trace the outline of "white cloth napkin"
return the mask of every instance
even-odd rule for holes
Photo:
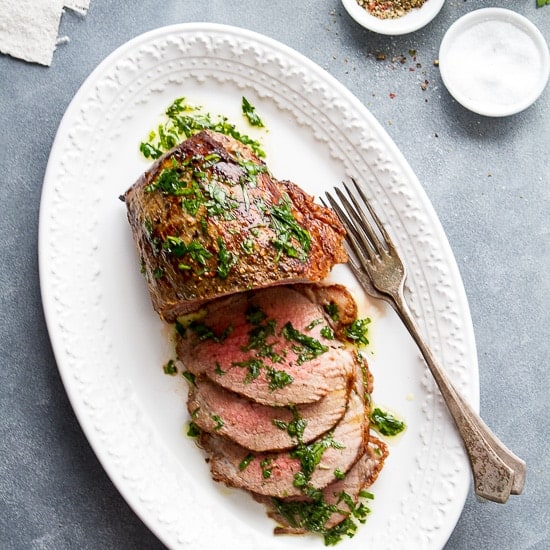
[[[49,66],[52,61],[54,51],[58,42],[58,32],[60,20],[65,6],[83,15],[87,12],[91,0],[0,0],[0,52],[31,62]]]

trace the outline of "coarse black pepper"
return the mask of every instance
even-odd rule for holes
[[[426,0],[357,0],[357,3],[372,15],[380,19],[393,19],[401,17],[411,10],[422,6]]]

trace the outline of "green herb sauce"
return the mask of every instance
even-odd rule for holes
[[[326,352],[329,348],[311,336],[301,333],[292,326],[291,322],[287,322],[283,327],[281,332],[287,341],[293,342],[292,349],[297,355],[297,364],[300,365],[307,361],[311,360],[320,355]]]
[[[150,132],[146,140],[140,144],[139,148],[144,157],[148,159],[156,159],[182,141],[203,130],[210,130],[231,136],[251,148],[258,157],[264,158],[265,154],[259,141],[253,139],[238,131],[235,125],[229,122],[227,118],[221,115],[213,116],[203,111],[202,107],[188,104],[185,97],[179,97],[165,111],[166,120],[158,125],[157,129]],[[260,120],[256,114],[253,106],[247,100],[246,114],[242,111],[251,124],[257,127],[262,127],[258,124],[252,124],[251,119],[256,122]]]
[[[302,263],[306,262],[311,245],[311,237],[308,231],[298,224],[292,212],[290,198],[285,194],[278,204],[271,207],[268,211],[270,215],[270,220],[269,225],[276,235],[272,240],[272,244],[279,252],[276,260],[278,261],[283,252],[289,257],[299,259]]]
[[[405,423],[393,416],[393,415],[378,408],[374,408],[370,416],[372,427],[381,434],[387,436],[394,436],[402,432],[406,427]]]
[[[345,337],[359,346],[365,346],[369,344],[368,335],[368,326],[371,322],[371,318],[366,318],[362,319],[357,319],[350,325],[343,330]]]
[[[252,126],[260,127],[264,127],[264,123],[256,112],[255,108],[243,95],[242,99],[242,103],[241,108],[242,108],[242,112],[245,117]]]

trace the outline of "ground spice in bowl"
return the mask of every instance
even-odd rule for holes
[[[381,19],[393,19],[401,17],[414,8],[420,8],[427,0],[357,0],[358,4],[372,15]]]

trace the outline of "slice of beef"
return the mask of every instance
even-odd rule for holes
[[[309,531],[307,523],[314,518],[317,522],[319,517],[323,517],[324,521],[320,527],[324,530],[329,530],[351,516],[353,519],[353,510],[357,510],[361,502],[361,493],[373,484],[382,468],[388,455],[388,448],[384,443],[375,438],[371,438],[365,452],[342,479],[333,482],[322,490],[322,496],[315,501],[304,496],[281,499],[273,498],[260,495],[254,495],[255,499],[266,505],[269,516],[279,524],[273,531],[277,534],[303,534]]]
[[[306,293],[304,287],[297,291],[293,285],[272,287],[235,295],[212,302],[179,323],[180,335],[177,344],[177,354],[187,370],[196,375],[205,375],[223,387],[266,405],[281,406],[315,402],[330,392],[346,389],[356,367],[357,358],[342,341],[334,338],[327,321],[325,309],[310,297],[315,294],[313,289]],[[333,291],[340,296],[343,292],[342,287],[335,286]],[[330,293],[329,287],[323,293]]]
[[[342,285],[334,284],[327,285],[313,284],[297,284],[292,287],[302,293],[312,302],[319,305],[323,310],[328,323],[333,329],[339,338],[343,338],[343,330],[356,320],[358,315],[358,309],[355,300],[347,288]]]
[[[229,391],[205,377],[197,377],[190,388],[187,406],[195,424],[202,430],[229,438],[244,447],[254,451],[279,450],[291,448],[296,445],[299,435],[304,443],[308,443],[333,428],[342,417],[346,409],[349,393],[349,388],[342,388],[330,392],[318,401],[314,403],[289,407],[272,407],[263,405]]]
[[[211,299],[241,291],[284,283],[320,281],[326,277],[334,264],[347,261],[347,257],[343,246],[344,228],[331,210],[314,203],[313,198],[292,182],[276,180],[269,172],[266,165],[246,146],[231,137],[210,131],[203,131],[189,138],[161,157],[124,194],[128,217],[141,259],[154,309],[167,321],[172,321],[179,315],[193,310]]]
[[[368,414],[366,413],[364,400],[355,391],[351,393],[347,410],[343,417],[333,431],[305,446],[299,446],[289,451],[255,453],[223,437],[205,433],[201,434],[200,443],[209,454],[212,477],[216,480],[231,486],[245,489],[254,493],[282,498],[303,495],[302,490],[296,480],[304,477],[304,463],[296,453],[300,452],[309,465],[319,451],[320,461],[311,467],[312,471],[307,473],[305,481],[312,487],[321,489],[334,481],[342,473],[346,473],[365,451],[368,440]]]

